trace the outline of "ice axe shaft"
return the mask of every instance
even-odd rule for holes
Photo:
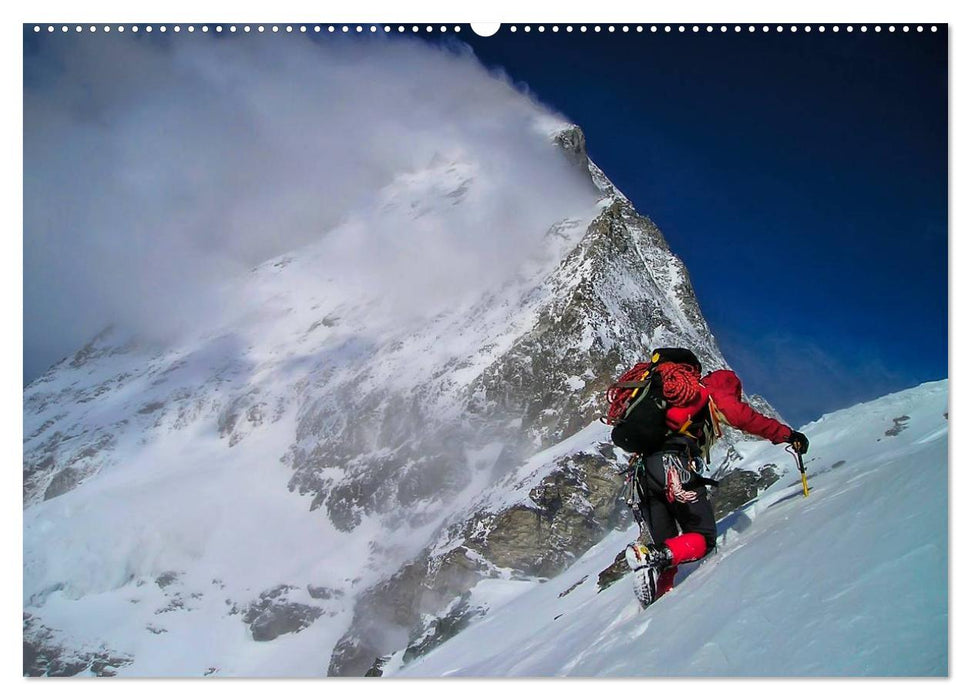
[[[802,498],[809,498],[809,481],[806,477],[806,465],[802,463],[802,455],[790,445],[786,447],[786,452],[792,455],[796,461],[796,465],[799,469],[799,473],[802,477]]]
[[[801,475],[801,479],[804,497],[809,497],[809,489],[806,469],[801,454],[790,446],[785,449],[790,452],[794,457],[796,461],[798,469]]]

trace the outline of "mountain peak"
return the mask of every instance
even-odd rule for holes
[[[181,588],[169,586],[144,604],[167,611],[178,588],[187,615],[194,595],[233,602],[229,609],[250,609],[261,640],[267,628],[291,629],[283,618],[294,612],[292,635],[321,634],[334,649],[332,672],[363,673],[387,645],[373,621],[386,617],[404,631],[476,581],[514,569],[517,577],[547,576],[578,556],[623,519],[623,504],[616,500],[618,454],[592,426],[603,409],[603,393],[615,376],[659,346],[689,346],[712,368],[725,364],[698,307],[686,271],[651,220],[636,211],[587,157],[582,130],[562,123],[537,152],[485,160],[442,148],[420,168],[399,172],[315,241],[259,264],[227,289],[231,302],[217,322],[170,344],[134,345],[115,334],[100,337],[24,390],[25,605],[45,624],[54,613],[46,602],[64,590],[83,608],[94,593],[124,601],[141,584],[178,571]],[[567,532],[556,558],[537,554],[536,532]],[[556,147],[568,156],[569,174],[560,160],[543,160]],[[529,176],[530,190],[511,189],[505,181]],[[325,606],[304,591],[333,590]],[[208,625],[201,611],[187,618]]]

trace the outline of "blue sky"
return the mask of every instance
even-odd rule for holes
[[[792,422],[801,424],[831,410],[947,375],[947,157],[947,32],[888,32],[706,33],[510,33],[505,27],[495,37],[462,36],[486,65],[498,68],[585,129],[590,155],[642,212],[653,218],[689,269],[702,309],[730,363],[739,371],[747,390],[763,394]]]

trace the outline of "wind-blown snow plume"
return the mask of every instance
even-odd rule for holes
[[[539,234],[566,212],[591,201],[592,188],[534,133],[558,120],[500,74],[487,72],[463,43],[435,46],[415,40],[258,36],[232,37],[111,35],[39,37],[25,57],[25,377],[28,381],[112,321],[145,336],[163,338],[228,315],[240,300],[227,280],[259,262],[331,234],[330,265],[320,275],[356,273],[352,282],[398,302],[396,311],[433,312],[432,301],[489,285],[508,272],[509,257],[528,255]],[[414,207],[421,197],[422,173],[437,166],[458,168],[457,199],[476,181],[473,200],[451,212],[391,211],[360,226],[358,212],[379,206],[390,188],[415,190]]]

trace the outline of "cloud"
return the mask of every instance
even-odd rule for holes
[[[593,200],[591,190],[537,132],[537,124],[560,119],[498,74],[487,71],[463,44],[436,46],[418,40],[255,36],[218,38],[198,36],[140,37],[110,34],[40,37],[25,55],[24,136],[25,381],[70,352],[110,322],[162,339],[225,315],[234,298],[224,283],[262,261],[332,235],[335,267],[375,271],[371,279],[390,279],[413,306],[469,281],[471,268],[480,281],[508,271],[510,259],[529,252],[528,242],[559,217]],[[477,182],[466,206],[416,219],[378,208],[423,187],[419,174],[453,162],[465,163]]]

